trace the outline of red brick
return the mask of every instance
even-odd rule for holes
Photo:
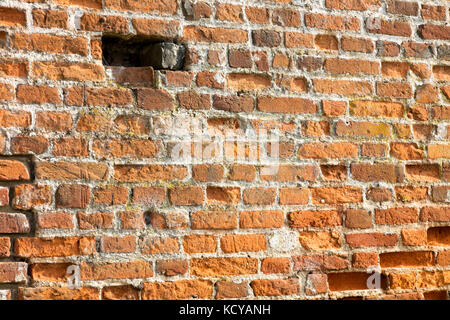
[[[300,12],[296,10],[286,9],[275,9],[273,12],[272,17],[272,21],[274,24],[286,27],[299,27],[300,25]]]
[[[152,39],[159,40],[164,40],[175,39],[179,38],[180,30],[181,30],[179,21],[173,20],[168,21],[162,20],[155,20],[135,18],[132,20],[132,24],[138,35],[143,35],[148,36]]]
[[[214,204],[218,205],[222,204],[226,204],[230,205],[239,203],[241,197],[240,194],[240,187],[222,187],[208,186],[206,190],[207,200],[207,204]]]
[[[360,21],[358,18],[354,17],[332,15],[316,14],[305,14],[305,23],[307,27],[317,28],[331,30],[346,30],[350,31],[351,30],[355,31],[360,29]]]
[[[397,165],[380,163],[368,164],[370,163],[355,163],[351,165],[351,171],[353,178],[359,181],[367,182],[374,181],[397,182],[402,182],[404,179],[404,171],[402,167]]]
[[[68,16],[66,12],[61,10],[51,10],[35,9],[32,11],[33,19],[33,25],[44,28],[60,28],[67,29]]]
[[[357,95],[361,96],[365,95],[369,95],[373,93],[373,87],[369,82],[365,81],[336,80],[334,79],[313,79],[314,91],[318,93],[328,94],[349,95]]]
[[[199,26],[186,26],[184,29],[184,34],[183,41],[200,42],[204,42],[211,43],[209,42],[220,43],[243,43],[247,41],[248,37],[247,32],[243,30],[223,28],[214,28]]]
[[[270,82],[271,80],[270,76],[266,74],[257,74],[235,73],[231,73],[226,75],[226,83],[227,87],[233,90],[238,91],[246,91],[259,90],[267,88],[270,88],[271,84]]]
[[[423,19],[430,20],[445,20],[446,18],[446,7],[444,6],[437,6],[425,4],[422,5],[421,14],[423,18]]]
[[[406,22],[394,20],[388,20],[377,18],[369,18],[366,23],[366,28],[369,33],[390,35],[394,36],[409,37],[412,35],[412,30],[410,25]]]
[[[26,215],[21,213],[0,213],[0,233],[26,233],[30,232],[30,225]]]
[[[344,158],[351,158],[356,157],[358,152],[357,147],[353,143],[343,142],[337,142],[333,143],[313,143],[305,144],[301,145],[298,151],[298,156],[301,158],[313,159],[328,158],[333,158],[337,159]]]
[[[281,43],[282,39],[280,33],[272,30],[255,30],[257,31],[252,31],[252,38],[254,45],[262,47],[278,47]]]
[[[133,203],[146,205],[147,206],[161,206],[164,202],[166,197],[166,193],[165,188],[161,187],[142,187],[138,186],[133,189],[133,200],[132,198]]]
[[[49,142],[46,137],[38,136],[16,136],[11,139],[11,149],[12,153],[17,154],[30,154],[28,153],[41,154],[46,152],[49,147]]]
[[[356,252],[353,254],[352,265],[355,268],[361,268],[366,269],[371,266],[377,266],[378,264],[378,253],[374,252]]]
[[[56,207],[59,208],[85,208],[88,206],[90,199],[90,188],[85,185],[65,184],[60,186],[59,186],[57,190],[55,195]]]
[[[36,163],[36,177],[40,179],[57,180],[74,180],[78,179],[93,180],[105,180],[108,174],[108,168],[106,165],[92,162],[65,162],[67,161],[51,162],[43,161]]]
[[[419,267],[434,266],[434,256],[433,252],[429,251],[413,251],[409,252],[396,252],[380,253],[380,264],[382,268],[391,268],[414,267]]]
[[[318,255],[316,254],[314,255],[309,255],[293,256],[294,268],[293,266],[294,271],[315,271],[336,270],[347,269],[349,266],[349,262],[347,256],[329,255],[322,254]]]
[[[130,285],[125,285],[121,286],[117,286],[103,287],[102,290],[102,299],[105,300],[139,300],[139,289],[136,288]]]
[[[421,38],[425,39],[438,40],[449,40],[450,38],[450,28],[449,26],[433,25],[420,25],[418,28],[418,32],[421,37]]]
[[[73,157],[88,156],[89,153],[87,141],[83,139],[71,138],[61,138],[53,141],[53,149],[52,153],[56,156],[69,156]]]
[[[284,222],[284,216],[282,211],[276,210],[269,210],[265,211],[244,211],[240,213],[240,228],[278,228],[282,226]]]
[[[81,263],[81,280],[95,280],[118,279],[148,278],[153,276],[152,263],[150,262],[139,260],[134,261],[111,263],[102,263],[98,262],[94,263],[84,262]]]
[[[82,230],[93,230],[106,228],[112,228],[114,224],[113,223],[114,217],[113,213],[101,212],[90,213],[78,212],[77,216],[79,228]]]
[[[28,266],[27,263],[21,262],[0,262],[0,283],[23,283],[27,281],[27,270]]]
[[[99,81],[104,79],[105,73],[103,66],[95,64],[86,63],[64,62],[34,62],[33,65],[34,78],[42,78],[50,80],[54,80],[81,81],[79,82],[88,81]]]
[[[250,284],[254,292],[255,296],[276,296],[295,295],[299,294],[300,290],[300,285],[298,279],[276,279],[274,280],[253,280]]]
[[[261,234],[238,234],[234,235],[226,235],[221,238],[221,248],[224,253],[245,252],[253,252],[262,251],[266,250],[266,239],[265,235]]]
[[[128,236],[118,237],[114,236],[102,237],[101,242],[101,248],[102,252],[113,253],[130,253],[135,252],[136,248],[136,236],[132,235],[126,235]]]
[[[261,263],[261,271],[265,273],[289,273],[290,271],[290,260],[287,258],[264,258]]]
[[[131,91],[127,89],[118,89],[102,88],[98,89],[94,88],[87,88],[86,91],[86,104],[89,106],[107,106],[111,107],[118,106],[124,106],[132,104],[132,98]]]
[[[95,238],[91,237],[56,237],[54,238],[18,238],[15,242],[15,254],[20,257],[64,257],[78,255],[89,255],[96,252]]]
[[[310,296],[319,294],[328,292],[327,278],[327,275],[325,274],[308,274],[307,279],[305,291],[305,293]]]
[[[450,246],[450,227],[432,227],[434,228],[429,228],[427,231],[427,241],[428,245],[437,246]]]
[[[396,245],[399,237],[395,234],[373,233],[356,233],[354,234],[346,234],[346,240],[348,244],[351,248],[372,247],[391,247]]]
[[[337,291],[360,290],[365,290],[369,289],[368,286],[368,281],[371,274],[363,272],[347,272],[343,273],[328,273],[328,283],[330,291]],[[381,289],[386,289],[386,281],[385,276],[381,275]]]
[[[243,22],[243,16],[242,7],[239,5],[227,4],[220,4],[217,6],[216,13],[216,19],[221,20],[237,22]]]
[[[217,242],[215,237],[211,235],[188,235],[183,238],[183,248],[186,253],[200,253],[215,252],[217,248]]]
[[[325,5],[326,7],[331,9],[348,10],[352,10],[365,11],[372,8],[376,8],[381,6],[381,1],[379,0],[326,0]]]
[[[219,181],[223,178],[224,174],[224,169],[222,165],[216,164],[218,165],[210,164],[201,164],[197,165],[193,165],[193,178],[198,181],[207,182]]]
[[[26,22],[27,20],[25,11],[19,9],[13,8],[0,7],[0,25],[10,27],[21,26],[25,27],[26,26]]]
[[[46,205],[50,205],[52,201],[52,191],[49,185],[42,185],[23,184],[18,186],[14,187],[14,198],[12,204],[14,208],[22,210],[29,210],[39,206]]]
[[[211,107],[210,96],[206,94],[200,94],[194,91],[185,91],[177,94],[177,97],[179,102],[179,106],[182,108],[194,110],[203,110],[210,109]]]
[[[73,222],[73,217],[71,213],[65,212],[44,212],[38,214],[37,224],[39,228],[44,229],[73,229],[75,226]]]
[[[269,205],[274,203],[275,199],[275,189],[269,188],[264,188],[254,187],[256,188],[251,188],[243,190],[243,200],[244,204],[257,205]]]
[[[317,107],[312,100],[300,98],[282,98],[264,97],[260,97],[257,104],[258,110],[266,112],[286,113],[301,114],[312,114],[317,112]]]
[[[170,237],[164,237],[148,236],[143,238],[140,242],[141,252],[144,254],[159,254],[178,253],[180,248],[178,238]]]
[[[187,260],[175,259],[171,260],[158,260],[156,266],[156,272],[163,275],[168,276],[173,276],[186,274],[188,270],[188,264]]]
[[[367,53],[371,53],[374,52],[374,45],[372,40],[368,39],[358,38],[347,36],[343,36],[341,39],[341,48],[346,51],[357,52]]]
[[[3,77],[14,77],[25,78],[28,74],[28,66],[22,61],[7,59],[1,59],[0,62],[0,75]],[[0,10],[1,12],[1,7]]]
[[[90,287],[83,287],[79,289],[71,289],[63,287],[41,287],[39,288],[21,288],[19,292],[19,299],[22,300],[99,300],[99,289]]]
[[[81,37],[58,36],[47,34],[26,34],[16,33],[11,38],[11,48],[21,50],[44,52],[55,53],[76,54],[86,57],[89,51],[88,46],[88,39]]]
[[[142,294],[142,300],[183,300],[196,298],[205,299],[212,299],[213,289],[213,283],[208,280],[177,280],[179,281],[167,282],[162,282],[144,283],[144,288]]]
[[[62,112],[37,112],[36,115],[36,127],[43,129],[47,131],[69,131],[72,127],[72,117],[70,113]]]
[[[375,209],[375,219],[376,223],[382,225],[387,224],[396,225],[403,224],[414,223],[418,221],[418,214],[417,209],[413,208],[409,208],[405,207],[406,208],[397,208],[383,209],[385,210],[379,209]]]
[[[409,16],[417,16],[419,12],[419,8],[418,4],[419,3],[406,1],[390,0],[388,3],[387,8],[387,12],[389,13],[402,15]]]
[[[0,206],[8,206],[9,204],[9,188],[5,187],[0,187]]]
[[[21,162],[14,160],[0,160],[0,181],[11,181],[30,180],[30,174],[28,168]]]
[[[216,282],[215,287],[216,285],[216,299],[242,298],[244,298],[248,296],[248,286],[247,282],[235,283],[231,281],[224,280]]]
[[[235,229],[237,226],[237,217],[235,212],[227,211],[196,211],[191,214],[191,228],[194,229]]]
[[[372,218],[370,214],[370,213],[365,210],[361,209],[347,209],[345,212],[345,226],[348,228],[355,228],[362,229],[371,228],[372,226]]]
[[[213,276],[228,275],[235,275],[256,274],[258,267],[258,260],[254,258],[238,257],[234,257],[226,258],[222,257],[220,258],[192,258],[190,263],[191,267],[190,271],[192,275],[203,277]]]
[[[204,200],[203,189],[198,186],[182,186],[169,189],[169,198],[172,204],[177,205],[201,205]]]

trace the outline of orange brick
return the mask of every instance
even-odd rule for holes
[[[283,224],[284,216],[282,211],[276,210],[268,210],[264,211],[244,211],[240,213],[240,228],[280,228]]]
[[[210,235],[188,235],[183,238],[183,248],[186,253],[200,253],[215,252],[217,248],[217,242],[215,237]]]
[[[126,253],[135,252],[136,248],[136,237],[133,235],[129,235],[121,237],[112,236],[102,237],[101,244],[102,252],[115,253]]]
[[[92,230],[106,228],[113,228],[113,221],[114,217],[113,213],[99,212],[89,214],[82,212],[78,212],[77,216],[79,228],[82,230]]]
[[[204,277],[212,276],[229,275],[235,275],[256,274],[258,267],[258,263],[257,259],[253,258],[247,258],[242,257],[238,258],[191,258],[191,268],[190,270],[192,275]]]
[[[11,38],[11,48],[21,50],[44,52],[55,53],[76,54],[86,57],[89,51],[88,46],[88,39],[81,37],[58,36],[47,34],[26,34],[16,33]]]
[[[254,292],[255,296],[276,296],[295,295],[299,294],[300,290],[300,285],[298,279],[276,279],[274,280],[253,280],[250,284]]]
[[[155,237],[147,237],[143,238],[140,242],[141,252],[144,254],[158,254],[171,253],[175,253],[179,252],[179,242],[177,238],[169,237]]]
[[[293,98],[259,97],[257,102],[257,106],[258,110],[265,112],[280,113],[305,114],[313,114],[317,112],[317,106],[312,100],[300,98]]]
[[[78,255],[89,255],[96,252],[95,238],[91,237],[56,237],[54,238],[20,238],[15,240],[15,255],[22,257],[62,257]]]
[[[358,150],[357,146],[352,143],[345,142],[325,143],[314,143],[310,143],[301,145],[297,153],[300,158],[316,159],[325,158],[352,158],[357,156]]]
[[[25,11],[19,9],[13,8],[0,7],[0,25],[10,27],[21,26],[25,27],[26,25],[27,18],[26,17]]]
[[[315,14],[305,14],[305,23],[307,27],[317,28],[331,30],[360,30],[360,21],[356,17],[342,16],[333,15]]]
[[[385,210],[379,209],[375,209],[375,219],[376,223],[382,225],[387,224],[396,225],[403,224],[414,223],[418,221],[418,213],[416,208],[409,208],[405,207],[403,208],[397,208],[383,209]]]
[[[123,262],[113,263],[105,263],[95,262],[97,263],[82,262],[80,267],[81,271],[81,280],[94,280],[117,279],[123,279],[146,278],[153,277],[152,263],[145,261],[138,260],[136,261]]]
[[[414,251],[410,252],[398,252],[380,253],[380,264],[382,268],[390,268],[413,267],[419,267],[434,266],[434,256],[433,252],[429,251]]]
[[[264,258],[261,263],[261,271],[265,273],[289,273],[290,271],[290,262],[288,258]]]
[[[59,229],[72,229],[75,227],[72,214],[67,212],[44,212],[38,214],[37,224],[39,228],[44,229],[50,229],[54,228]]]
[[[19,299],[22,300],[99,300],[99,289],[90,287],[83,287],[79,289],[71,289],[64,287],[40,287],[38,288],[21,288],[19,292]]]
[[[262,251],[266,250],[266,240],[265,235],[261,234],[240,234],[236,235],[226,235],[221,238],[221,248],[223,252],[228,253],[247,251],[255,252],[258,251]]]
[[[340,213],[336,211],[326,210],[320,211],[298,211],[290,212],[288,215],[289,226],[292,228],[296,228],[319,227],[319,228],[328,227],[342,225],[342,218]]]
[[[336,249],[340,248],[342,244],[342,240],[340,235],[335,232],[301,232],[299,238],[300,243],[305,249],[310,250],[321,250]]]
[[[44,28],[60,28],[67,29],[68,16],[66,12],[61,10],[51,10],[35,9],[32,11],[33,19],[33,25]]]
[[[248,37],[247,33],[243,30],[232,29],[222,28],[214,28],[198,26],[188,26],[184,28],[184,34],[183,41],[201,42],[228,43],[243,43],[247,41]]]
[[[244,281],[240,283],[235,283],[231,281],[223,280],[224,281],[219,281],[215,283],[216,289],[216,299],[242,298],[247,297],[248,295],[248,284]]]
[[[51,80],[93,81],[103,80],[105,73],[103,67],[95,64],[84,63],[64,62],[34,62],[33,65],[34,78],[43,78]]]
[[[395,234],[386,234],[377,232],[375,233],[364,233],[346,234],[346,240],[349,246],[353,248],[368,247],[388,247],[395,246],[398,240],[398,236]]]
[[[183,300],[196,298],[211,299],[213,292],[213,283],[208,280],[178,280],[180,281],[168,282],[164,282],[144,283],[142,295],[142,300]]]

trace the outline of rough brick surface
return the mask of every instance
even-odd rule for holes
[[[26,299],[347,299],[447,299],[450,279],[450,0],[404,0],[240,1],[212,0],[10,0],[0,3],[0,297]],[[115,34],[125,40],[136,36],[154,42],[175,42],[184,46],[187,53],[180,70],[163,70],[156,66],[107,65],[102,52],[102,36]],[[74,290],[68,287],[68,267],[79,266],[83,286]],[[367,287],[371,269],[381,271],[380,288]]]

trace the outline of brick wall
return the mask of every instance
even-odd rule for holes
[[[226,298],[325,299],[357,298],[372,299],[447,299],[450,280],[450,54],[449,1],[321,0],[201,1],[165,0],[7,0],[0,3],[0,293],[2,299],[218,299]],[[187,47],[183,70],[154,70],[150,67],[103,66],[101,35],[138,35],[153,41],[173,41]]]

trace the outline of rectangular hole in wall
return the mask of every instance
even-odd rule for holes
[[[135,36],[130,38],[126,38],[109,35],[102,36],[102,59],[105,66],[141,67],[151,66],[155,69],[182,70],[184,66],[185,50],[185,45],[169,41],[157,41],[140,36]]]

